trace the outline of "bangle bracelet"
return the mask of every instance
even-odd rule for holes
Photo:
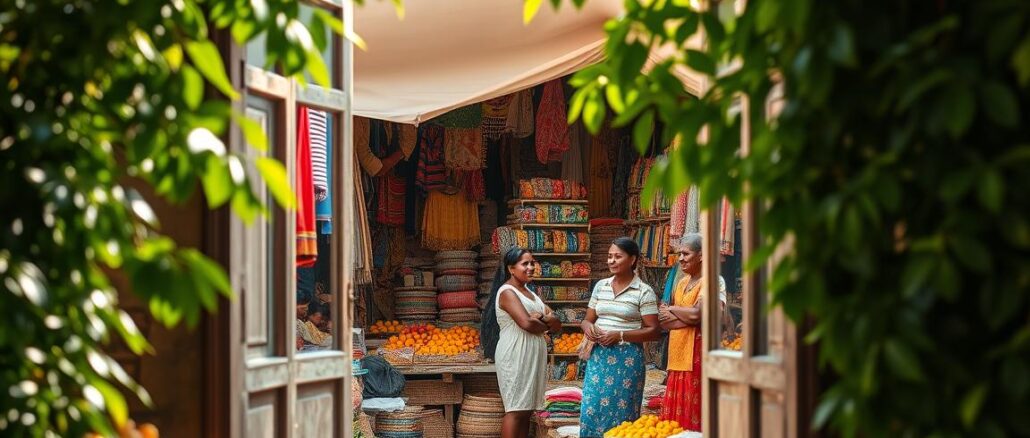
[[[625,345],[626,343],[626,341],[624,339],[624,332],[626,331],[620,331],[620,345]]]

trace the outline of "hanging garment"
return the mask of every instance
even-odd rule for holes
[[[404,178],[398,176],[394,168],[382,175],[376,177],[376,207],[375,216],[377,223],[394,226],[404,224],[405,200],[405,193]],[[397,126],[373,119],[371,126],[370,140],[372,144],[373,153],[380,157],[385,157],[399,149],[400,139]]]
[[[440,191],[431,191],[428,195],[423,219],[422,248],[434,250],[465,250],[479,243],[480,235],[477,204],[467,200],[464,194],[460,193],[452,194],[447,194]]]
[[[495,139],[500,138],[505,129],[507,116],[509,108],[513,95],[509,94],[504,96],[488,100],[482,103],[482,122],[483,136],[487,139]]]
[[[426,122],[427,123],[450,128],[476,128],[480,126],[482,119],[482,107],[479,103],[466,106],[448,112]]]
[[[591,136],[588,189],[588,204],[591,215],[597,217],[612,217],[611,210],[612,174],[609,160],[608,147],[604,140],[605,136]]]
[[[582,123],[578,122],[569,127],[569,148],[563,155],[561,160],[562,166],[562,171],[561,178],[564,180],[574,181],[580,183],[584,183],[583,142],[589,138]]]
[[[419,149],[419,158],[416,179],[417,185],[425,192],[443,188],[446,183],[446,171],[444,155],[445,128],[435,125],[424,125],[418,127]]]
[[[723,199],[721,204],[720,225],[720,254],[728,256],[734,255],[735,223],[735,212],[733,207],[728,199]]]
[[[698,186],[691,186],[688,192],[687,206],[684,231],[684,234],[696,233],[700,233],[700,194]]]
[[[685,233],[689,195],[690,190],[688,188],[681,193],[676,199],[672,206],[670,214],[670,237],[674,239],[680,239]]]
[[[486,199],[486,190],[483,169],[476,170],[456,171],[458,184],[469,201],[477,203]]]
[[[476,170],[484,168],[486,163],[486,149],[483,140],[482,128],[445,128],[445,163],[448,169],[457,170]]]
[[[309,119],[318,112],[322,114],[318,117],[323,117],[325,122],[324,127],[323,142],[324,156],[323,171],[325,174],[325,195],[316,201],[316,220],[318,223],[318,229],[321,234],[327,235],[332,233],[332,215],[333,194],[332,183],[333,179],[332,172],[332,125],[328,117],[328,113],[320,111],[309,110]],[[317,168],[318,164],[315,162],[318,156],[315,152],[314,140],[318,138],[314,132],[316,124],[312,124],[313,154],[312,152],[313,167]],[[317,180],[316,183],[316,198],[317,196]]]
[[[317,258],[317,241],[314,198],[315,197],[312,170],[308,115],[306,108],[298,106],[295,188],[298,203],[296,213],[296,263],[298,267],[310,267],[314,265]]]
[[[569,148],[567,113],[562,82],[559,78],[544,84],[539,110],[536,115],[536,126],[535,147],[537,158],[540,163],[546,163],[550,161],[559,161],[561,157]]]
[[[629,175],[632,170],[633,164],[638,154],[632,145],[630,139],[617,130],[609,129],[608,139],[610,147],[617,153],[617,157],[614,163],[614,180],[612,185],[611,206],[609,211],[611,215],[618,217],[625,217],[626,208],[628,204],[626,199],[629,195],[629,186],[628,188]]]
[[[505,128],[505,132],[510,132],[515,138],[525,138],[533,135],[535,128],[535,122],[532,89],[526,89],[521,91],[514,93],[508,107],[508,111]]]

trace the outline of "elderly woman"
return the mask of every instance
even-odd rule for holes
[[[679,250],[679,266],[684,275],[677,285],[672,295],[672,304],[663,303],[659,308],[659,318],[662,328],[670,331],[669,335],[666,396],[662,406],[661,419],[666,420],[675,420],[688,431],[701,431],[701,377],[702,335],[701,324],[703,303],[702,284],[702,238],[700,234],[689,234],[683,237]],[[725,306],[726,298],[726,286],[724,280],[719,276],[719,299]]]
[[[580,357],[589,357],[584,381],[580,433],[580,437],[602,437],[606,431],[625,421],[632,421],[639,418],[642,404],[645,369],[642,343],[656,340],[660,334],[657,301],[654,291],[635,274],[640,255],[640,248],[633,239],[621,237],[614,240],[609,249],[607,263],[612,276],[598,281],[591,296],[586,317],[581,325],[588,344]]]

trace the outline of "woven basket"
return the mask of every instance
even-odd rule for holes
[[[454,323],[480,321],[481,317],[481,313],[477,302],[476,306],[470,308],[454,309],[446,309],[441,311],[439,315],[440,321],[447,322],[456,322]]]
[[[443,275],[444,271],[455,270],[478,270],[478,263],[474,260],[447,260],[439,262],[434,268],[434,272]]]
[[[446,276],[442,276],[436,279],[436,284],[441,292],[460,291],[473,290],[479,285],[474,276],[464,276],[448,275]]]
[[[439,271],[441,276],[449,275],[470,276],[475,276],[480,272],[475,269],[447,269]]]
[[[473,290],[468,291],[448,292],[439,294],[437,297],[438,308],[442,310],[466,308],[476,307],[478,304],[476,300],[477,295],[477,291]]]
[[[454,438],[454,426],[448,422],[444,416],[442,410],[435,409],[433,410],[426,410],[421,413],[423,428],[423,436],[426,438]]]
[[[358,413],[358,429],[364,437],[369,438],[375,438],[376,436],[373,429],[373,418],[363,412],[359,408]]]
[[[421,414],[423,408],[410,406],[398,412],[386,412],[378,414],[376,418],[376,432],[378,437],[385,438],[423,438],[423,426]]]
[[[444,251],[440,251],[435,254],[434,259],[438,262],[445,260],[459,260],[463,261],[468,260],[475,260],[479,254],[475,251],[461,250],[446,250]]]
[[[498,393],[480,393],[472,394],[466,393],[462,405],[462,412],[466,411],[484,414],[499,414],[503,416],[504,412],[504,408],[503,401]]]

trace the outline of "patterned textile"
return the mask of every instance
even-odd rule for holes
[[[534,124],[534,114],[532,89],[526,89],[512,94],[512,99],[508,106],[508,112],[505,125],[505,132],[511,132],[515,138],[525,138],[533,135],[535,129]]]
[[[426,122],[426,123],[433,124],[449,128],[476,128],[480,126],[482,118],[482,106],[479,104],[473,104],[467,106],[452,110]]]
[[[689,189],[688,189],[675,198],[676,199],[672,206],[670,213],[670,237],[674,239],[678,239],[685,235],[685,231],[687,216],[687,209],[689,197]]]
[[[483,139],[482,128],[445,128],[445,163],[447,168],[455,170],[475,170],[484,169],[486,162],[486,151]]]
[[[605,330],[632,330],[641,329],[643,316],[658,314],[657,299],[652,287],[642,281],[639,276],[635,276],[627,289],[616,296],[612,284],[615,277],[610,277],[601,280],[596,283],[589,302],[588,307],[594,309],[597,315],[595,326]]]
[[[296,164],[295,187],[298,203],[296,213],[296,263],[298,267],[313,267],[317,258],[317,238],[315,214],[315,192],[313,180],[308,119],[308,111],[303,107],[298,107]]]
[[[376,213],[376,219],[379,224],[397,226],[404,225],[405,219],[405,180],[397,176],[392,171],[378,178],[379,186],[378,207]]]
[[[638,344],[633,343],[624,345],[603,346],[595,345],[588,362],[584,384],[581,412],[580,437],[602,438],[606,431],[625,421],[633,421],[639,417],[643,399],[643,392],[645,377],[645,367],[642,347]]]
[[[439,191],[430,191],[426,203],[422,231],[422,246],[427,249],[438,250],[467,249],[479,243],[479,226],[477,205],[467,200],[463,194],[449,195]]]
[[[687,210],[685,222],[684,233],[700,233],[700,197],[699,188],[696,186],[691,186],[689,191],[687,203]]]
[[[461,188],[467,199],[472,202],[479,202],[486,199],[486,192],[484,174],[483,169],[476,170],[458,171],[456,173],[458,184]]]
[[[587,198],[588,192],[585,186],[577,182],[546,178],[533,178],[528,180],[524,179],[519,181],[519,197],[525,199],[562,199],[581,200]]]
[[[662,420],[675,420],[685,429],[691,431],[701,431],[701,409],[702,401],[701,378],[702,335],[699,330],[695,335],[692,348],[694,371],[678,371],[672,370],[668,371],[666,394],[662,404],[660,416]]]
[[[690,326],[669,331],[669,346],[668,371],[691,371],[700,369],[694,367],[697,357],[694,353],[695,349],[689,343],[694,342],[695,334],[702,332],[698,326]],[[702,295],[702,281],[697,281],[691,286],[691,276],[685,276],[677,285],[673,297],[673,304],[680,306],[695,306]]]
[[[416,185],[426,192],[441,189],[446,185],[446,170],[444,156],[445,129],[439,126],[424,124],[418,128],[419,150],[418,167],[416,173]]]
[[[537,158],[540,163],[546,163],[550,161],[559,161],[564,153],[569,149],[568,129],[563,84],[559,78],[546,83],[543,87],[543,93],[536,119],[535,149]]]
[[[500,97],[488,100],[482,103],[482,127],[484,137],[488,139],[496,139],[500,137],[505,129],[510,104],[514,95],[506,95]]]
[[[326,161],[325,165],[326,179],[326,190],[324,198],[320,199],[316,202],[316,219],[319,223],[319,232],[322,234],[332,234],[332,206],[333,202],[332,193],[332,134],[332,123],[327,123],[325,127],[325,147]],[[313,150],[313,160],[315,155]],[[356,193],[360,193],[360,188]],[[359,171],[356,175],[360,175]]]
[[[569,149],[563,155],[561,159],[562,165],[562,172],[561,176],[563,180],[574,181],[580,183],[584,183],[584,169],[583,154],[584,142],[589,141],[589,135],[581,121],[569,126]]]

